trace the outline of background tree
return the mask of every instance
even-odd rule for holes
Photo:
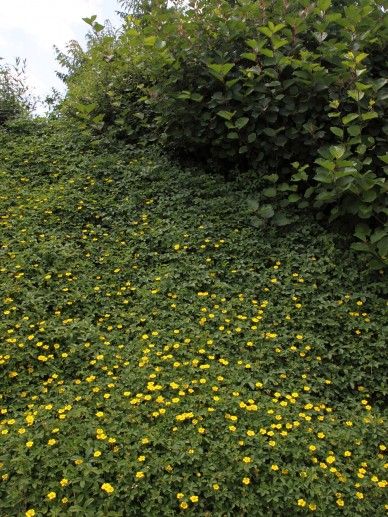
[[[0,62],[0,126],[9,120],[30,113],[35,106],[36,102],[29,93],[25,80],[25,71],[26,61],[17,58],[14,65]]]

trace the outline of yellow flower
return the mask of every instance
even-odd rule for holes
[[[69,480],[65,478],[64,478],[60,481],[60,485],[63,487],[67,486],[69,484]]]
[[[337,505],[340,507],[344,507],[344,503],[343,499],[340,498],[336,500]]]
[[[214,483],[212,486],[212,487],[214,491],[218,491],[220,487],[219,486],[217,483]]]
[[[32,415],[27,415],[25,418],[25,420],[28,425],[32,425],[34,422],[34,416]]]
[[[140,471],[138,471],[137,473],[136,471],[135,477],[136,479],[140,479],[144,478],[144,472]]]
[[[242,481],[243,484],[248,485],[250,484],[250,478],[246,477],[244,477]]]
[[[186,509],[188,508],[188,504],[187,503],[183,501],[183,502],[180,503],[180,508],[182,509]]]
[[[96,450],[93,454],[94,457],[96,458],[100,456],[101,456],[102,453],[100,452],[102,451]]]
[[[280,470],[279,469],[279,466],[275,464],[271,466],[271,470],[276,471]]]
[[[247,457],[247,456],[243,458],[243,462],[247,464],[252,462],[252,458],[251,457]]]
[[[27,442],[26,443],[26,447],[31,448],[33,446],[34,442],[33,441],[29,441]]]
[[[56,498],[56,493],[54,492],[50,492],[47,494],[47,498],[50,500],[52,500]]]
[[[26,511],[25,516],[28,517],[33,517],[37,514],[36,513],[34,509],[30,509]]]
[[[176,496],[178,500],[183,498],[184,496],[184,494],[182,493],[177,493]]]
[[[103,483],[101,486],[101,490],[105,491],[105,492],[109,493],[109,494],[114,492],[114,490],[113,486],[109,483]]]
[[[199,499],[198,496],[193,495],[188,499],[192,500],[190,501],[194,503],[198,502]]]
[[[305,507],[307,503],[306,502],[305,500],[301,498],[302,499],[298,499],[297,504],[297,505],[301,507]]]
[[[50,446],[55,445],[56,441],[55,439],[51,439],[49,440],[48,441],[48,445]]]
[[[355,494],[357,498],[361,500],[362,499],[364,498],[364,494],[361,492],[356,492],[356,494]]]
[[[326,462],[329,464],[331,464],[335,462],[335,456],[331,455],[330,455],[326,458]]]

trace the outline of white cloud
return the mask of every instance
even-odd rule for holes
[[[114,18],[114,13],[116,6],[115,0],[0,0],[0,56],[11,62],[17,56],[27,59],[28,82],[35,89],[36,93],[43,96],[49,92],[52,86],[60,88],[61,84],[55,75],[55,70],[59,68],[54,58],[53,44],[63,49],[69,40],[76,39],[81,42],[88,29],[82,18],[96,14],[98,19],[101,23],[107,18]]]
[[[78,28],[82,25],[82,17],[88,16],[93,13],[101,13],[103,4],[103,0],[67,0],[63,1],[59,0],[2,0],[0,10],[0,29],[7,32],[12,31],[22,31],[27,35],[33,38],[41,46],[45,48],[54,44],[63,43],[72,38],[76,37]]]

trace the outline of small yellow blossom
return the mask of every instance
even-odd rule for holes
[[[103,483],[101,486],[101,490],[102,490],[109,494],[114,492],[114,487],[109,483]]]

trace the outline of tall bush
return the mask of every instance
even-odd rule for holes
[[[153,11],[140,17],[127,17],[118,41],[103,39],[90,50],[88,63],[70,85],[66,109],[76,111],[86,125],[91,123],[135,142],[142,138],[160,140],[176,156],[210,157],[221,168],[255,168],[259,174],[276,173],[276,180],[267,192],[267,204],[259,207],[259,214],[269,218],[277,214],[270,201],[281,195],[283,205],[294,204],[301,208],[311,205],[330,221],[345,215],[353,224],[371,222],[358,227],[356,234],[362,240],[354,247],[374,255],[374,265],[379,268],[387,255],[387,234],[384,228],[387,213],[386,196],[387,133],[386,108],[388,74],[384,56],[387,51],[387,20],[384,9],[374,0],[335,2],[329,0],[267,1],[191,0],[187,6],[168,8],[165,2],[153,2]]]

